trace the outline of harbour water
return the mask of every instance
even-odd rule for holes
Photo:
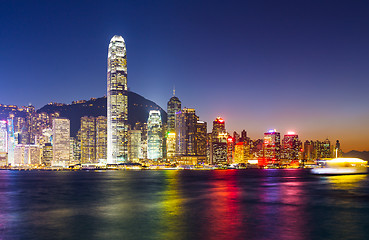
[[[287,239],[295,240],[304,239],[369,239],[369,181],[367,175],[337,176],[313,176],[303,169],[276,170],[256,169],[245,170],[218,170],[206,171],[184,170],[132,171],[0,171],[0,239]]]

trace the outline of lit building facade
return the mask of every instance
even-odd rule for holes
[[[128,139],[128,160],[131,162],[137,162],[142,158],[141,147],[141,131],[139,130],[129,130],[128,133],[129,138]]]
[[[195,113],[195,109],[185,108],[180,111],[176,113],[176,124],[175,122],[176,130],[176,156],[185,156],[196,155],[196,143],[195,139],[196,131],[196,126],[198,119]]]
[[[279,164],[280,158],[281,143],[280,138],[280,133],[273,129],[274,130],[270,130],[266,133],[264,133],[264,158],[269,162],[267,163],[275,164]]]
[[[207,156],[207,123],[203,121],[197,121],[196,124],[195,143],[196,141],[196,155],[201,156]]]
[[[148,159],[156,160],[162,158],[162,124],[160,111],[156,110],[151,110],[149,114],[149,116],[147,124],[147,151]]]
[[[124,40],[121,36],[114,35],[109,44],[108,56],[107,79],[107,164],[114,164],[121,163],[127,160],[128,156],[128,107],[127,84],[127,69],[126,48]]]
[[[176,151],[176,133],[174,132],[168,132],[167,135],[166,139],[167,155],[167,159],[172,160],[174,159]]]
[[[70,149],[70,119],[57,118],[53,120],[53,157],[52,166],[67,166],[69,163]]]
[[[217,165],[222,165],[227,164],[227,143],[228,133],[226,132],[224,119],[217,117],[213,122],[213,126],[211,139],[212,143],[211,148],[211,152],[212,164]]]
[[[247,163],[247,160],[250,159],[250,145],[246,142],[238,142],[235,146],[234,155],[234,159],[233,163],[239,164],[240,163]]]
[[[0,120],[0,153],[6,153],[8,151],[7,142],[7,122],[3,120]]]
[[[96,160],[106,160],[107,158],[107,118],[104,116],[98,116],[96,119]]]
[[[44,166],[51,166],[51,165],[53,158],[53,147],[51,143],[45,143],[45,144],[42,149],[42,157],[41,161]]]
[[[181,102],[178,98],[174,96],[175,94],[175,92],[173,92],[173,97],[168,101],[167,106],[167,131],[170,132],[174,132],[176,131],[175,127],[176,117],[176,113],[180,111],[181,111]]]
[[[299,154],[301,147],[301,145],[298,136],[295,132],[288,132],[288,134],[285,134],[283,140],[282,140],[281,159],[290,160],[298,160],[299,158]]]
[[[81,162],[82,164],[87,163],[96,163],[96,127],[95,118],[93,117],[89,117],[85,116],[81,118],[80,139],[81,137]]]

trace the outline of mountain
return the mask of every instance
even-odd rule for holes
[[[84,116],[107,116],[107,97],[102,97],[100,98],[92,98],[87,101],[77,101],[70,104],[63,104],[51,103],[44,106],[36,111],[39,113],[44,112],[49,113],[60,112],[60,117],[64,117],[70,119],[71,125],[71,136],[75,137],[80,127],[80,118]],[[162,123],[167,121],[167,114],[162,108],[152,101],[145,98],[140,95],[133,92],[128,92],[128,123],[132,126],[137,122],[147,122],[150,110],[160,110],[162,119]]]
[[[364,160],[369,161],[369,151],[361,151],[363,152],[359,151],[353,150],[352,151],[345,153],[343,153],[343,157],[347,157],[360,158]]]

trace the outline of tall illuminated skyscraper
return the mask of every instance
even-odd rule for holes
[[[278,132],[274,129],[272,129],[265,133],[264,134],[264,156],[268,161],[268,163],[275,164],[279,164],[280,158],[280,149],[281,145],[280,140],[280,133]]]
[[[222,164],[226,164],[227,162],[227,141],[228,135],[225,128],[225,123],[224,119],[218,117],[213,121],[212,138],[211,152],[212,156],[212,164],[220,165]]]
[[[56,118],[57,119],[53,119],[53,159],[52,166],[66,166],[69,164],[70,150],[70,120],[68,119]]]
[[[0,153],[6,153],[8,151],[7,144],[7,122],[3,120],[0,120]]]
[[[127,71],[126,48],[123,37],[115,35],[111,40],[109,45],[108,54],[107,81],[107,164],[114,164],[126,161],[128,156],[128,107],[127,84]]]
[[[175,128],[176,114],[177,112],[181,111],[181,101],[176,97],[175,96],[175,90],[173,90],[173,97],[168,101],[167,106],[167,128],[168,132],[173,133],[177,130]]]
[[[151,110],[149,114],[149,116],[147,126],[148,152],[147,150],[148,155],[148,159],[157,159],[162,158],[162,123],[161,118],[160,111],[156,110]]]
[[[85,116],[81,118],[81,126],[80,130],[81,138],[81,163],[95,163],[96,161],[96,124],[95,119],[96,118],[92,117]]]

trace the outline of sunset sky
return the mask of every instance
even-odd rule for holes
[[[222,116],[226,121],[226,127],[229,132],[245,130],[252,139],[261,138],[268,129],[277,129],[282,135],[292,130],[298,133],[302,140],[323,140],[328,137],[333,143],[339,138],[343,150],[369,150],[369,1],[212,1],[0,1],[0,103],[22,106],[31,103],[38,109],[49,102],[69,103],[76,100],[106,95],[106,73],[108,44],[113,35],[123,35],[127,47],[128,85],[131,90],[155,102],[165,109],[174,87],[183,107],[195,108],[202,121],[207,121],[209,131],[215,117]]]

